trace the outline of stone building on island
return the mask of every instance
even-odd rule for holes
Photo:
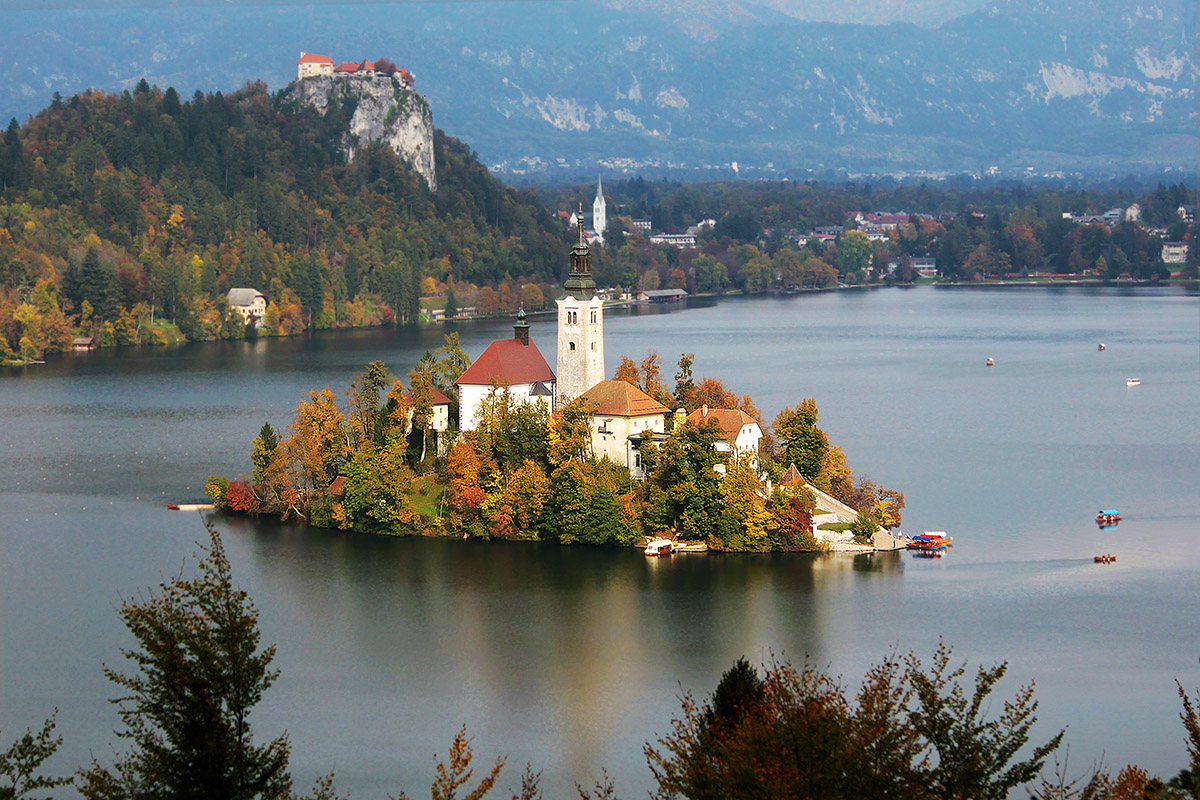
[[[589,409],[592,453],[597,459],[605,459],[628,468],[633,478],[640,479],[642,475],[640,454],[638,450],[641,441],[654,438],[654,434],[665,434],[665,424],[669,409],[637,387],[624,381],[604,380],[590,388],[581,396]]]

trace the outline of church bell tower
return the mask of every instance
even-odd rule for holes
[[[590,253],[584,234],[584,228],[581,224],[578,228],[578,240],[570,252],[570,273],[564,286],[565,295],[556,301],[558,306],[557,379],[556,407],[561,407],[605,379],[602,299],[596,293],[596,286],[591,274]]]

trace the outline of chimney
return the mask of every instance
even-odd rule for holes
[[[526,320],[526,314],[521,307],[518,312],[517,317],[517,322],[514,326],[514,338],[521,342],[525,346],[529,346],[529,325]]]
[[[702,405],[702,417],[707,417],[708,413],[708,408],[707,404],[703,404],[705,405]]]

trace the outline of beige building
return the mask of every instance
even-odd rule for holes
[[[592,453],[596,459],[607,459],[616,464],[625,465],[636,480],[642,477],[640,454],[631,442],[629,437],[643,437],[647,432],[665,434],[665,422],[669,409],[638,388],[624,381],[605,380],[591,387],[581,396],[590,411],[591,445]]]
[[[302,51],[298,62],[297,80],[318,75],[332,75],[335,66],[332,59],[323,55],[309,53]]]
[[[244,324],[254,324],[260,327],[265,316],[267,305],[266,296],[254,288],[231,288],[226,296],[230,308],[238,312],[241,316]]]
[[[1178,264],[1185,263],[1187,259],[1188,249],[1188,244],[1185,242],[1164,242],[1162,246],[1161,259],[1164,263],[1171,264]]]

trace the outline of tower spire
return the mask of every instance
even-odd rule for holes
[[[570,271],[568,279],[564,286],[566,293],[580,300],[589,300],[595,293],[596,285],[591,275],[590,260],[590,250],[585,238],[582,210],[582,203],[579,203],[579,221],[577,242],[570,252]]]

